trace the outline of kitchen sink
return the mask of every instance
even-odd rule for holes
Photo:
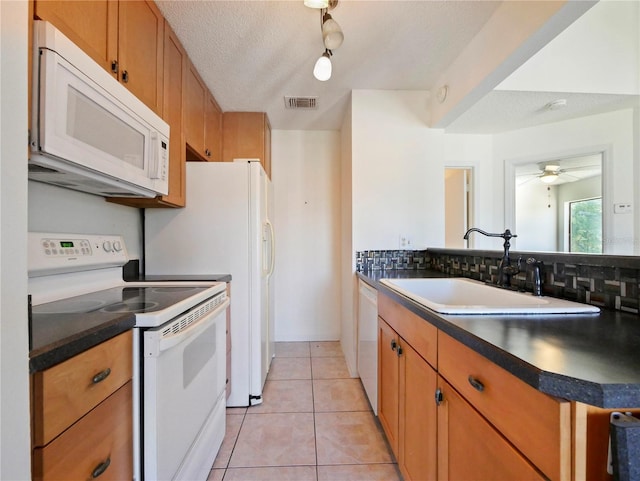
[[[409,279],[383,279],[379,281],[395,291],[438,313],[447,314],[470,315],[501,314],[561,314],[596,313],[600,311],[598,307],[551,297],[539,296],[534,296],[530,293],[519,292],[488,285],[482,282],[464,278],[413,278]]]

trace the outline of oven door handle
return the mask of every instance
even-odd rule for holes
[[[165,351],[170,349],[192,337],[196,336],[209,327],[215,318],[222,314],[230,304],[230,299],[226,300],[203,318],[198,321],[187,328],[174,334],[162,337],[162,329],[145,332],[145,357],[158,357]]]

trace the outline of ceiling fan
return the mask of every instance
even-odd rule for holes
[[[517,177],[524,178],[529,177],[521,183],[525,183],[537,178],[542,182],[547,184],[573,182],[597,174],[600,168],[599,164],[568,167],[563,168],[558,161],[549,161],[545,162],[541,162],[537,164],[538,172],[532,172],[517,174]],[[571,173],[583,171],[583,174],[587,174],[587,171],[594,171],[586,175],[576,175]]]

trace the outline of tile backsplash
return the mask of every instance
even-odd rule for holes
[[[599,307],[639,314],[640,310],[640,257],[630,256],[609,256],[554,253],[541,253],[511,252],[512,263],[516,263],[521,257],[522,272],[512,277],[512,285],[528,291],[532,290],[531,276],[526,264],[526,258],[533,257],[542,262],[542,287],[544,295],[595,305]],[[500,251],[461,250],[451,249],[428,249],[420,251],[387,251],[383,250],[361,251],[356,253],[356,269],[362,271],[408,270],[433,269],[455,276],[465,277],[496,283],[501,255]]]

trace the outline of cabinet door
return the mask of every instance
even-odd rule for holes
[[[405,481],[425,481],[436,480],[437,436],[436,404],[434,398],[437,385],[437,375],[434,369],[410,346],[405,341],[401,340],[400,370],[399,447],[399,466]]]
[[[204,132],[205,114],[204,110],[206,89],[197,71],[190,62],[187,71],[185,86],[185,140],[191,149],[198,156],[193,160],[200,160],[204,153]]]
[[[119,6],[118,52],[120,81],[125,84],[130,91],[155,112],[162,116],[163,80],[163,32],[164,20],[161,13],[153,2],[145,1],[120,1]]]
[[[442,481],[450,480],[461,481],[490,480],[514,480],[525,481],[546,479],[524,457],[440,376],[438,380],[444,398],[438,407],[438,479]]]
[[[398,437],[399,429],[399,358],[397,354],[399,339],[396,333],[382,318],[378,318],[378,417],[394,454],[398,459],[399,445]]]
[[[222,161],[222,112],[212,95],[207,93],[205,103],[204,147],[204,153],[207,161]]]
[[[177,37],[166,21],[165,28],[164,53],[164,76],[163,117],[170,127],[169,166],[169,193],[160,199],[161,203],[176,206],[185,206],[186,164],[185,144],[183,134],[183,114],[184,80],[186,75],[187,61],[187,56]]]
[[[271,126],[265,112],[224,112],[223,117],[223,146],[222,159],[227,162],[232,161],[236,158],[259,158],[268,177],[271,178]]]
[[[118,18],[118,2],[114,0],[78,0],[36,0],[34,7],[34,17],[50,22],[106,70],[112,72],[111,63],[117,60]]]
[[[119,389],[44,448],[36,448],[33,452],[33,479],[38,480],[84,480],[96,478],[107,481],[111,480],[115,481],[131,479],[133,470],[132,413],[132,382],[130,381]]]

